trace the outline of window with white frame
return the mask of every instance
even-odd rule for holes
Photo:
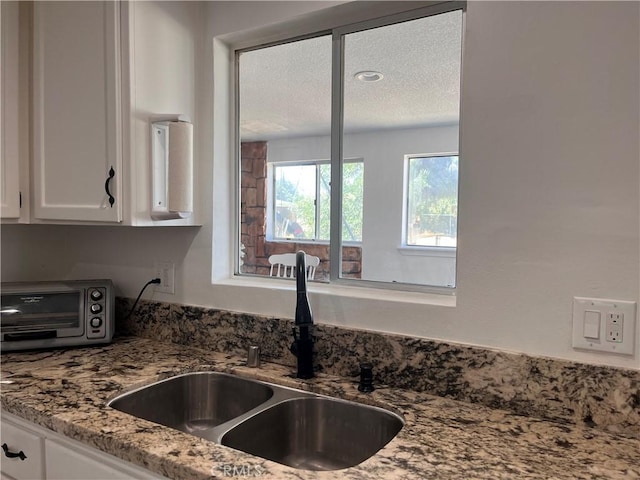
[[[269,223],[267,229],[269,238],[275,241],[282,240],[311,241],[328,242],[330,238],[330,198],[331,166],[329,160],[323,161],[298,163],[292,162],[270,164],[268,172],[270,191],[269,199],[270,207]],[[348,208],[343,213],[343,225],[342,234],[343,242],[358,243],[362,241],[363,193],[364,165],[362,160],[354,160],[343,163],[343,193],[349,197]]]
[[[404,229],[406,245],[418,247],[457,247],[458,176],[459,155],[438,155],[436,156],[408,156],[406,168],[406,209]]]
[[[399,289],[419,287],[455,287],[457,233],[457,188],[458,154],[406,156],[406,152],[458,151],[462,38],[464,2],[445,2],[387,17],[337,27],[324,32],[236,50],[236,108],[239,173],[238,241],[242,258],[237,259],[237,274],[269,275],[269,256],[301,250],[321,258],[316,280],[329,282],[358,281],[360,285]],[[447,255],[427,254],[435,249],[448,250]]]

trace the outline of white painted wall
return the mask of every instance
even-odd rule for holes
[[[402,230],[404,167],[405,154],[434,154],[458,152],[458,126],[441,126],[437,127],[345,134],[343,153],[345,158],[362,158],[365,166],[363,209],[362,279],[376,281],[394,281],[435,286],[449,286],[455,284],[455,253],[444,254],[434,250],[410,253],[399,249],[402,242]],[[328,137],[303,137],[297,138],[268,140],[268,162],[317,160],[328,160],[330,156],[330,141]]]
[[[317,322],[426,337],[593,363],[640,369],[640,355],[622,356],[575,351],[571,347],[571,304],[573,295],[638,301],[640,284],[640,210],[639,27],[640,5],[636,2],[469,2],[466,23],[462,100],[458,286],[455,306],[425,305],[420,294],[395,295],[382,292],[351,297],[348,289],[332,291],[312,285],[310,296]],[[204,218],[215,218],[200,228],[140,228],[7,225],[2,228],[2,280],[66,277],[113,277],[119,293],[132,297],[153,274],[153,259],[176,261],[176,295],[153,294],[155,299],[293,318],[295,293],[290,289],[253,287],[242,281],[210,282],[228,271],[230,201],[229,156],[225,151],[224,121],[212,124],[213,112],[206,108],[199,121],[214,137],[201,136],[201,192],[205,200]],[[220,89],[225,79],[216,79],[216,93],[205,87],[198,102],[205,106],[216,99],[216,111],[228,101]],[[223,13],[211,2],[206,39],[207,54]],[[296,2],[270,7],[269,12],[283,19],[296,15]],[[260,12],[228,21],[241,28],[260,26]],[[212,59],[203,58],[204,86],[211,85]],[[228,65],[228,58],[216,58],[217,66]],[[232,15],[235,7],[227,4],[223,15]]]

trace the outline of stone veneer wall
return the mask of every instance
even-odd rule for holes
[[[267,142],[258,141],[256,142],[242,142],[241,147],[241,241],[244,246],[245,255],[241,269],[242,273],[255,274],[268,276],[270,272],[269,256],[273,254],[292,253],[303,250],[308,254],[318,256],[321,262],[316,271],[315,280],[325,280],[329,278],[329,245],[310,242],[280,242],[266,241],[266,212],[267,200],[266,191],[267,169]],[[361,247],[351,246],[344,246],[342,250],[342,275],[347,278],[360,278],[362,260]]]
[[[264,248],[266,237],[266,188],[267,166],[267,142],[242,142],[241,147],[241,201],[240,205],[241,215],[241,242],[244,247],[245,254],[241,268],[241,273],[251,273],[265,275],[269,275],[269,265],[265,258],[266,254]]]
[[[360,362],[367,361],[373,363],[375,383],[396,388],[410,389],[511,411],[518,414],[600,428],[640,438],[640,371],[584,364],[433,341],[425,339],[320,325],[315,325],[315,364],[318,371],[339,376],[357,378]],[[130,321],[123,320],[132,303],[131,299],[118,298],[116,303],[117,333],[121,335],[134,335],[244,356],[249,345],[261,346],[262,360],[295,367],[295,359],[290,352],[292,320],[274,318],[166,303],[141,301]]]

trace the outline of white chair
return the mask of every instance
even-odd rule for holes
[[[270,270],[270,276],[273,276],[283,278],[295,278],[296,262],[296,253],[286,253],[284,254],[275,254],[270,256],[268,260],[271,265]],[[305,261],[307,272],[307,280],[314,280],[315,273],[320,261],[319,257],[305,254]]]

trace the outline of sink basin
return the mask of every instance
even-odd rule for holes
[[[109,402],[109,406],[126,413],[191,434],[215,441],[214,428],[251,410],[269,400],[273,395],[273,389],[265,384],[243,379],[235,376],[214,372],[203,372],[201,373],[191,373],[170,378],[125,394]]]
[[[335,470],[355,466],[373,455],[391,440],[402,428],[403,422],[400,417],[383,409],[322,397],[310,397],[287,400],[273,406],[251,417],[230,430],[222,438],[221,444],[258,456],[299,469],[312,470]]]
[[[404,425],[401,417],[386,410],[268,383],[216,372],[198,372],[176,376],[123,394],[108,402],[109,406],[122,412],[295,468],[307,470],[336,470],[355,466],[373,455],[394,438]]]

